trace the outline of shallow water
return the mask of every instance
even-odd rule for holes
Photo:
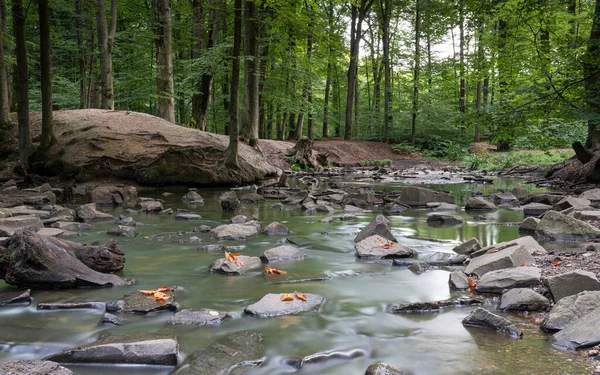
[[[186,208],[203,216],[202,221],[182,222],[169,217],[153,215],[138,215],[133,218],[146,224],[135,239],[118,238],[119,246],[126,252],[127,260],[123,276],[137,280],[135,285],[117,288],[57,291],[33,291],[33,305],[0,309],[0,362],[16,359],[37,359],[60,350],[94,341],[102,334],[123,334],[149,332],[172,333],[177,335],[184,355],[203,348],[225,334],[245,329],[255,330],[264,334],[268,360],[263,367],[252,370],[247,374],[362,374],[369,364],[380,361],[413,371],[416,375],[435,374],[582,374],[589,372],[574,354],[555,350],[533,323],[533,317],[515,314],[508,317],[524,332],[523,340],[515,340],[482,329],[465,329],[460,322],[472,308],[453,308],[438,314],[391,315],[384,312],[387,305],[396,303],[429,301],[462,296],[462,292],[450,292],[447,281],[449,270],[433,270],[417,275],[406,269],[387,264],[360,260],[355,257],[353,237],[377,212],[360,214],[356,222],[319,223],[324,216],[306,216],[299,210],[281,211],[268,208],[277,201],[268,200],[264,205],[245,204],[245,215],[255,214],[266,224],[276,220],[284,223],[294,233],[288,237],[309,256],[304,262],[277,263],[276,268],[298,273],[327,272],[332,280],[297,284],[267,284],[259,271],[235,277],[210,273],[206,267],[223,252],[208,253],[199,247],[215,242],[209,234],[194,234],[204,241],[200,245],[184,243],[192,234],[160,237],[156,234],[188,231],[201,224],[213,226],[227,222],[218,205],[219,190],[200,190],[207,204],[198,207],[188,206],[180,200],[185,191],[174,191],[171,197],[162,197],[163,189],[139,194],[165,199],[165,207]],[[123,325],[109,328],[98,325],[102,310],[36,311],[35,304],[45,302],[113,301],[134,290],[155,288],[161,285],[179,285],[184,289],[174,297],[182,309],[207,307],[232,313],[235,317],[218,327],[184,328],[166,327],[165,323],[172,313],[149,315],[123,315]],[[414,249],[420,259],[434,259],[450,253],[456,244],[475,236],[485,245],[517,238],[517,227],[496,224],[522,221],[522,213],[506,210],[484,215],[494,220],[478,221],[465,212],[459,212],[468,222],[459,228],[433,228],[425,223],[428,209],[407,210],[400,216],[389,216],[399,242]],[[295,290],[322,295],[326,300],[319,313],[265,319],[243,316],[243,308],[269,293],[293,292]],[[285,356],[302,356],[321,351],[361,349],[363,355],[350,360],[336,360],[307,365],[298,371],[281,363]],[[69,366],[77,374],[169,374],[171,367],[99,366]],[[224,241],[228,244],[245,246],[240,253],[255,256],[285,240],[281,237],[259,236],[244,242]],[[109,239],[105,233],[114,223],[97,223],[93,230],[76,239],[89,243],[101,243]],[[437,186],[451,191],[458,201],[476,184]],[[504,180],[493,186],[476,186],[485,193],[511,188],[519,182]],[[376,190],[395,190],[399,185],[375,185]],[[9,285],[1,284],[0,291],[13,290]],[[116,216],[122,212],[120,208],[109,211]]]

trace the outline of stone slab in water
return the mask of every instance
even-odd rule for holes
[[[270,284],[289,283],[311,282],[314,281],[326,281],[332,279],[329,275],[325,273],[313,273],[315,274],[307,273],[292,273],[288,272],[288,273],[280,275],[274,274],[266,274],[265,277],[266,282]]]
[[[521,288],[534,286],[540,284],[541,280],[541,269],[534,267],[516,267],[488,272],[481,277],[477,283],[475,291],[479,293],[483,293],[502,294],[504,289]]]
[[[175,218],[175,220],[180,221],[198,220],[202,219],[202,216],[197,214],[185,213],[178,213]]]
[[[197,310],[193,309],[186,309],[178,312],[167,321],[167,324],[181,326],[204,326],[209,325],[214,326],[219,325],[224,321],[232,317],[227,312],[222,312],[211,309],[202,308]]]
[[[486,211],[496,211],[497,207],[492,203],[485,200],[484,198],[480,197],[473,197],[468,199],[465,206],[465,210]]]
[[[389,306],[386,310],[386,312],[394,314],[415,313],[434,313],[439,312],[447,307],[466,306],[480,305],[483,304],[483,300],[468,298],[461,298],[452,300],[451,299],[438,301],[410,303]]]
[[[517,339],[522,337],[522,332],[516,328],[516,326],[507,319],[501,316],[494,314],[483,308],[479,307],[473,311],[466,317],[463,319],[462,323],[464,326],[471,327],[492,329],[508,335],[513,338]]]
[[[428,203],[433,202],[440,202],[454,204],[454,198],[449,194],[444,192],[432,190],[430,189],[412,186],[406,186],[401,190],[400,197],[395,201],[398,203],[405,204],[411,206],[424,206]]]
[[[179,345],[177,339],[172,336],[152,334],[137,334],[133,335],[127,335],[109,336],[92,343],[83,345],[54,354],[47,356],[46,359],[62,363],[131,364],[140,365],[153,365],[176,366],[179,359]]]
[[[262,268],[262,260],[258,257],[251,257],[243,255],[235,257],[242,262],[242,266],[229,261],[223,258],[218,259],[210,265],[209,269],[213,272],[217,272],[222,273],[228,275],[240,275],[245,273],[250,270]]]
[[[257,234],[258,234],[258,230],[255,226],[251,225],[239,224],[225,224],[212,229],[211,231],[218,239],[223,240],[244,240]]]
[[[172,293],[166,291],[166,294],[171,297],[165,302],[159,302],[152,296],[147,296],[137,290],[136,292],[125,295],[122,299],[106,303],[106,312],[117,312],[141,314],[145,314],[164,311],[176,311],[178,308],[178,304],[174,302]]]
[[[447,226],[456,225],[461,225],[465,223],[465,221],[462,217],[455,215],[446,214],[440,213],[434,213],[429,215],[428,216],[426,221],[428,224],[439,225],[449,225]]]
[[[295,261],[302,260],[306,258],[306,254],[302,251],[290,245],[284,245],[266,250],[263,254],[262,258],[269,263],[288,261]]]
[[[258,366],[263,363],[266,352],[263,342],[263,337],[261,333],[250,331],[242,331],[228,334],[206,348],[202,350],[192,353],[178,369],[172,375],[214,375],[237,374],[241,373],[245,370]]]
[[[387,364],[379,362],[381,363],[376,363],[369,366],[366,370],[364,375],[413,375],[413,373],[409,371],[397,369]]]
[[[542,324],[541,328],[548,331],[560,330],[566,328],[574,323],[582,317],[595,310],[600,309],[600,291],[585,291],[574,295],[568,296],[563,298],[555,304]]]
[[[554,335],[551,340],[552,344],[556,347],[567,350],[574,350],[592,346],[600,343],[600,309],[596,309],[582,317],[572,324]]]
[[[318,295],[306,293],[307,301],[303,301],[297,298],[291,301],[281,301],[281,296],[284,294],[277,294],[269,293],[257,302],[246,307],[244,311],[246,314],[256,316],[260,318],[265,318],[296,314],[307,312],[316,312],[324,301],[324,298]]]
[[[73,375],[73,372],[55,362],[39,360],[18,360],[16,361],[11,361],[6,363],[0,367],[0,375]]]
[[[357,256],[361,258],[374,259],[379,259],[402,258],[410,257],[413,255],[413,251],[407,247],[403,245],[389,241],[377,235],[373,235],[355,244]]]
[[[81,303],[39,303],[36,307],[37,310],[64,310],[85,309],[93,309],[104,310],[106,305],[102,302],[83,302]]]
[[[524,264],[530,265],[536,262],[535,260],[527,249],[523,246],[516,247],[512,247],[495,252],[486,254],[472,259],[465,270],[465,274],[475,274],[482,277],[485,273],[501,269],[516,267],[520,266]]]
[[[12,305],[17,304],[28,304],[33,300],[30,294],[31,290],[27,289],[28,290],[22,291],[6,292],[0,293],[0,306]]]
[[[522,207],[524,214],[525,217],[532,216],[539,216],[550,210],[552,206],[546,204],[540,203],[530,203],[523,206]]]
[[[273,236],[284,236],[290,234],[290,232],[288,228],[284,225],[278,222],[273,222],[265,226],[261,231],[261,233],[266,235]]]

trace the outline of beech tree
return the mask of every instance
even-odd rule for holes
[[[108,26],[106,14],[105,0],[97,0],[97,21],[98,43],[100,50],[101,80],[102,89],[101,92],[101,105],[102,109],[115,110],[114,100],[113,71],[113,63],[112,58],[114,41],[116,30],[117,8],[117,0],[111,0],[111,9],[110,30]]]
[[[55,141],[54,137],[53,116],[52,89],[52,72],[50,36],[50,17],[49,13],[48,0],[38,0],[39,13],[40,35],[40,61],[41,77],[40,81],[41,85],[42,105],[42,128],[40,140],[40,147],[45,150]]]
[[[155,0],[156,24],[157,84],[158,103],[157,104],[157,116],[171,122],[175,122],[175,107],[174,98],[173,75],[172,44],[172,39],[171,0]]]
[[[239,61],[241,49],[242,17],[242,0],[235,0],[234,5],[234,26],[233,45],[231,53],[231,84],[230,88],[231,98],[229,104],[229,144],[226,150],[226,165],[236,168],[238,167],[239,128],[238,127],[238,105],[239,83],[240,65]]]

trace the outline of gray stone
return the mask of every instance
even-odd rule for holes
[[[395,237],[391,232],[389,220],[382,215],[377,215],[368,225],[361,230],[354,240],[355,243],[359,242],[371,236],[379,236],[384,238],[390,241],[397,241]]]
[[[148,296],[138,291],[136,291],[125,295],[122,299],[108,302],[106,304],[106,312],[117,312],[139,314],[145,314],[166,311],[176,311],[178,308],[178,304],[173,301],[173,294],[169,291],[164,293],[170,298],[165,302],[159,302],[152,295]]]
[[[164,210],[164,208],[162,204],[163,203],[152,198],[148,198],[140,197],[142,198],[138,198],[138,202],[136,206],[137,207],[142,208],[140,209],[144,212],[151,213],[158,213]]]
[[[315,211],[318,213],[332,214],[335,213],[335,209],[329,205],[325,204],[317,204],[316,208],[315,206]]]
[[[302,273],[288,272],[284,274],[265,274],[265,281],[269,284],[299,283],[302,282],[325,281],[332,279],[328,274],[324,273],[317,272],[313,273]]]
[[[9,217],[0,219],[0,237],[9,237],[14,233],[19,230],[26,229],[31,229],[33,230],[43,228],[43,224],[40,218],[36,216],[31,216],[27,215],[25,216]]]
[[[355,247],[358,257],[372,259],[382,259],[401,258],[410,257],[414,254],[412,250],[405,246],[388,240],[377,235],[373,235],[355,244]]]
[[[56,228],[42,228],[37,231],[38,234],[46,236],[53,237],[59,236],[65,233],[65,230],[60,229]]]
[[[460,207],[459,206],[455,204],[445,203],[440,203],[439,205],[433,208],[433,211],[456,211],[460,210]]]
[[[585,221],[596,225],[597,226],[600,221],[600,210],[588,210],[586,211],[575,211],[573,217],[579,220]]]
[[[465,242],[453,248],[453,251],[459,254],[465,255],[469,255],[476,251],[480,250],[482,248],[481,244],[477,238],[473,237],[474,238],[471,238]]]
[[[119,227],[109,229],[106,233],[107,235],[114,236],[130,237],[131,238],[135,237],[137,233],[135,227],[126,226],[122,225],[117,226]]]
[[[76,210],[77,217],[81,220],[85,222],[95,222],[102,221],[113,220],[113,216],[109,214],[103,213],[97,210],[95,203],[90,203],[78,207]]]
[[[0,367],[0,375],[73,375],[73,372],[55,362],[40,360],[17,360],[7,362]]]
[[[167,322],[168,325],[189,326],[215,326],[219,325],[224,321],[231,318],[231,315],[227,313],[205,308],[198,309],[200,310],[189,309],[181,310],[171,317]]]
[[[519,186],[514,188],[510,191],[510,192],[520,200],[522,200],[529,196],[530,194],[529,190],[521,186]]]
[[[304,200],[308,198],[309,194],[307,191],[300,191],[286,198],[282,201],[283,204],[290,205],[297,205],[302,204]]]
[[[296,297],[291,301],[281,301],[283,294],[277,294],[269,293],[256,303],[250,305],[244,309],[244,312],[249,315],[256,316],[260,318],[267,318],[287,315],[298,314],[306,312],[317,312],[319,308],[324,301],[324,298],[318,295],[306,293],[307,301],[302,301]]]
[[[158,212],[160,216],[161,215],[173,215],[173,213],[174,213],[172,208],[166,208],[168,209],[164,209]]]
[[[306,257],[305,253],[291,245],[283,245],[273,248],[269,249],[265,251],[262,257],[264,259],[269,263],[279,262],[286,261],[295,261],[302,260]]]
[[[363,212],[364,210],[358,207],[351,205],[345,205],[343,210],[345,214],[354,214]]]
[[[519,227],[519,232],[522,233],[534,233],[541,219],[532,217],[526,217],[523,221]]]
[[[104,313],[100,320],[98,324],[105,325],[110,325],[108,324],[115,325],[120,325],[121,323],[121,318],[115,315],[108,313]]]
[[[261,229],[261,233],[266,235],[273,236],[282,236],[289,235],[290,233],[289,229],[284,225],[278,222],[273,222]]]
[[[600,309],[596,309],[582,317],[566,328],[556,333],[551,339],[552,344],[556,347],[567,350],[574,350],[593,346],[600,343]]]
[[[481,197],[473,197],[468,199],[465,206],[465,210],[489,211],[496,211],[497,207],[492,203],[488,201]]]
[[[261,203],[265,202],[265,198],[261,195],[256,193],[247,193],[249,194],[244,194],[240,199],[241,202],[246,203]]]
[[[427,264],[423,262],[417,261],[413,261],[408,268],[410,271],[416,274],[421,274],[427,270],[429,268]]]
[[[181,213],[176,215],[175,220],[179,221],[183,221],[198,220],[202,219],[202,216],[197,214],[183,213]]]
[[[72,231],[91,230],[92,226],[91,225],[87,223],[69,222],[64,222],[60,221],[62,222],[56,222],[51,225],[51,227],[61,229],[67,231]]]
[[[550,308],[550,302],[547,298],[532,290],[527,288],[516,288],[508,290],[502,294],[501,300],[500,309],[505,311],[509,310],[522,311],[544,311]]]
[[[383,210],[385,215],[397,215],[409,209],[409,207],[405,205],[394,203],[386,203]]]
[[[258,230],[255,226],[243,224],[225,224],[212,229],[211,232],[220,240],[244,240],[248,238],[258,234]]]
[[[504,192],[500,193],[497,193],[493,195],[494,203],[498,205],[501,204],[512,204],[510,205],[518,204],[519,200],[515,195],[510,192]]]
[[[542,218],[535,231],[536,238],[555,241],[575,241],[584,242],[590,239],[600,238],[600,229],[597,228],[585,222],[555,211],[548,211]]]
[[[525,217],[532,216],[540,216],[547,212],[547,211],[551,210],[552,206],[546,204],[538,203],[530,203],[523,206],[522,207]]]
[[[502,269],[485,273],[478,281],[475,290],[479,293],[484,293],[501,294],[504,289],[521,288],[534,286],[540,284],[541,280],[541,269],[534,267],[516,267],[512,268]]]
[[[479,299],[467,298],[459,298],[457,299],[451,299],[428,302],[422,302],[398,304],[392,305],[385,309],[387,313],[396,314],[428,313],[436,313],[450,307],[467,306],[482,305],[483,301]]]
[[[188,241],[189,241],[190,244],[197,244],[202,243],[202,239],[198,237],[194,236],[190,237]]]
[[[490,253],[471,259],[465,270],[465,274],[475,274],[482,277],[485,273],[501,269],[517,267],[523,264],[530,265],[536,262],[528,250],[523,246],[514,247],[514,246],[499,251]]]
[[[345,213],[340,217],[341,222],[342,221],[353,221],[357,219],[357,216],[353,214]]]
[[[43,210],[37,210],[32,207],[28,206],[15,206],[17,207],[5,208],[2,209],[5,213],[9,213],[11,217],[22,216],[36,216],[42,219],[49,217],[51,214],[50,212]]]
[[[577,294],[584,291],[591,291],[600,290],[600,282],[594,273],[580,270],[576,270],[568,272],[559,275],[548,277],[543,280],[550,290],[556,303],[565,297]]]
[[[413,207],[421,207],[431,202],[440,202],[454,204],[454,198],[450,194],[425,188],[411,186],[407,186],[402,189],[399,199],[396,199],[396,203],[404,204]]]
[[[190,191],[182,197],[182,201],[187,202],[185,203],[199,204],[203,204],[204,200],[202,196],[195,191]]]
[[[583,193],[579,195],[579,198],[584,198],[589,200],[593,202],[593,201],[597,201],[600,200],[600,189],[596,188],[595,189],[591,189],[583,192]]]
[[[454,272],[450,273],[449,280],[449,285],[451,289],[458,290],[464,290],[469,288],[470,286],[468,279],[464,272],[460,271],[452,271]]]
[[[492,329],[508,335],[513,338],[518,339],[522,337],[522,332],[516,328],[516,326],[507,319],[498,315],[492,313],[485,309],[478,307],[462,320],[462,325],[469,327],[483,328]]]
[[[573,324],[579,319],[591,312],[600,309],[600,291],[585,291],[577,294],[565,297],[558,301],[551,310],[542,324],[541,328],[547,331],[563,330]]]
[[[231,333],[202,350],[192,353],[178,369],[172,375],[214,375],[239,374],[252,368],[260,365],[264,360],[266,352],[263,342],[263,337],[260,333],[249,331],[236,332]]]
[[[192,230],[192,232],[197,233],[205,233],[210,232],[211,228],[210,226],[206,225],[200,225]]]
[[[397,369],[387,364],[379,362],[381,363],[376,363],[369,366],[366,370],[364,375],[413,375],[413,373],[409,371]]]
[[[333,222],[334,222],[335,218],[334,216],[330,216],[326,217],[320,220],[321,223],[324,223],[329,224]]]
[[[567,196],[553,206],[552,209],[556,211],[562,211],[569,208],[579,209],[577,210],[585,209],[590,207],[591,201],[585,198],[578,198]]]
[[[242,255],[235,257],[241,261],[242,265],[238,265],[223,258],[218,259],[210,265],[209,269],[213,272],[217,272],[229,275],[240,275],[250,270],[262,268],[262,260],[258,257],[252,257]]]
[[[108,336],[90,344],[86,344],[51,355],[45,358],[62,363],[82,363],[115,364],[152,365],[176,366],[179,358],[179,345],[176,338],[172,336],[153,334],[138,334],[134,335],[124,335]]]
[[[30,294],[31,290],[29,289],[24,291],[4,292],[0,292],[0,306],[12,305],[19,304],[28,304],[33,300]]]
[[[462,217],[455,215],[446,214],[440,213],[435,213],[428,215],[427,220],[426,220],[428,224],[447,225],[461,225],[465,223],[465,221]]]
[[[530,254],[534,255],[547,254],[546,250],[531,236],[524,236],[511,241],[503,242],[494,244],[470,254],[474,257],[507,249],[515,249],[520,246],[524,246],[528,250]]]
[[[242,224],[247,222],[251,219],[244,215],[234,215],[230,220],[231,223],[234,224]]]

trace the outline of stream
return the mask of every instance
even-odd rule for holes
[[[182,354],[186,355],[205,347],[226,334],[241,330],[253,330],[263,333],[268,359],[262,367],[247,371],[248,375],[303,374],[362,374],[371,363],[383,361],[418,375],[435,374],[457,375],[462,374],[589,374],[588,366],[576,354],[555,350],[534,322],[534,315],[500,313],[515,322],[525,335],[520,341],[483,329],[466,329],[460,322],[474,307],[451,308],[436,314],[391,315],[385,312],[386,306],[399,303],[432,301],[463,296],[466,292],[453,292],[448,287],[448,270],[429,270],[419,275],[405,268],[356,258],[353,238],[379,211],[360,213],[356,221],[345,222],[337,220],[330,224],[320,223],[325,215],[306,216],[300,209],[287,210],[271,209],[276,200],[268,200],[263,204],[245,204],[244,216],[256,215],[265,225],[278,220],[293,232],[287,238],[308,255],[306,261],[290,263],[277,263],[276,268],[300,274],[324,272],[331,276],[331,280],[293,284],[268,284],[260,270],[241,276],[226,276],[207,271],[211,262],[224,256],[222,251],[208,252],[201,247],[218,242],[208,233],[168,234],[189,231],[202,224],[214,227],[227,222],[217,200],[223,189],[199,189],[206,203],[202,206],[189,206],[180,199],[188,190],[158,189],[140,191],[140,195],[164,199],[165,208],[186,208],[204,217],[197,221],[175,221],[172,216],[138,214],[132,217],[146,225],[137,229],[138,237],[116,239],[127,258],[123,276],[137,280],[134,285],[113,288],[48,291],[32,291],[33,303],[26,307],[4,307],[0,309],[0,362],[19,359],[38,359],[55,352],[97,340],[102,334],[169,333],[178,335]],[[397,216],[387,216],[398,241],[416,251],[419,259],[436,259],[445,254],[452,254],[452,247],[476,236],[483,246],[518,238],[518,226],[498,224],[522,222],[523,212],[504,209],[484,214],[489,220],[477,220],[463,210],[456,213],[468,221],[462,227],[432,227],[425,222],[429,209],[410,209]],[[205,307],[232,313],[233,318],[216,327],[172,327],[164,324],[173,313],[160,313],[153,315],[122,315],[123,325],[106,327],[98,324],[103,310],[37,311],[36,304],[47,302],[59,303],[114,300],[139,289],[154,289],[162,285],[179,286],[183,289],[174,296],[181,309]],[[243,308],[270,293],[293,293],[294,289],[326,298],[320,312],[264,319],[243,316]],[[75,374],[92,375],[123,373],[135,375],[169,374],[174,368],[138,366],[68,366]],[[335,359],[307,365],[298,370],[283,364],[284,357],[297,357],[330,350],[356,350],[357,356],[351,359]],[[227,245],[238,246],[231,251],[253,256],[285,242],[285,238],[260,235],[246,241],[223,241]],[[451,192],[460,206],[462,197],[476,187],[485,194],[521,185],[518,180],[498,180],[492,185],[458,184],[435,186]],[[116,226],[113,222],[93,223],[93,229],[71,240],[94,244],[103,243],[109,238],[105,231]],[[377,184],[347,180],[337,183],[371,186],[377,191],[399,190],[400,184]],[[200,245],[186,243],[191,235],[202,238]],[[117,217],[124,209],[103,209]],[[492,300],[484,307],[498,314]],[[15,290],[2,282],[0,292]],[[165,197],[161,194],[166,191],[174,194]],[[537,192],[543,190],[525,186]]]

